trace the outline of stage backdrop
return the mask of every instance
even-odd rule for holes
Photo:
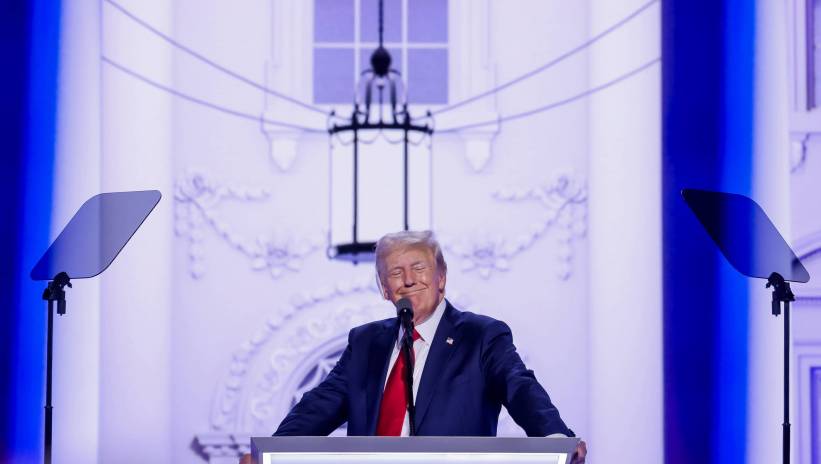
[[[339,195],[330,163],[351,150],[325,133],[327,112],[349,113],[354,76],[367,59],[376,27],[373,1],[256,0],[252,2],[103,0],[97,5],[68,4],[64,12],[54,228],[57,232],[86,197],[101,191],[159,189],[164,199],[116,261],[100,278],[74,284],[70,314],[56,322],[56,451],[63,462],[234,462],[252,435],[269,435],[302,393],[320,381],[337,359],[351,327],[394,314],[378,294],[372,264],[331,261],[325,253]],[[516,346],[576,433],[595,444],[595,454],[610,463],[633,461],[626,449],[640,449],[647,462],[662,462],[659,2],[655,1],[524,2],[387,0],[386,38],[397,65],[407,77],[413,114],[433,110],[437,132],[412,153],[430,160],[410,181],[423,187],[413,197],[426,211],[418,217],[439,236],[449,266],[447,296],[457,307],[504,319],[512,328]],[[364,198],[371,213],[393,212],[402,206],[377,192]],[[390,188],[402,179],[364,166],[363,178]],[[520,429],[503,412],[500,435],[521,435]]]

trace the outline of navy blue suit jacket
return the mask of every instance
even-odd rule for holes
[[[489,317],[460,311],[447,303],[430,348],[416,397],[416,435],[437,436],[496,436],[499,409],[504,405],[518,425],[530,436],[544,436],[555,433],[573,436],[573,432],[565,425],[546,392],[516,352],[509,327],[504,323]],[[359,326],[350,331],[348,344],[338,363],[321,384],[305,394],[281,423],[274,435],[327,435],[348,421],[348,435],[374,435],[388,366],[399,330],[397,318],[392,318]]]

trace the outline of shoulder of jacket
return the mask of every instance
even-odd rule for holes
[[[504,322],[489,316],[475,313],[468,311],[462,311],[452,307],[460,324],[470,329],[478,329],[483,330],[491,326],[499,324],[506,326]]]
[[[357,337],[362,336],[367,336],[382,330],[390,329],[395,322],[395,318],[388,318],[381,320],[374,321],[352,328],[349,334],[349,338],[352,340]]]

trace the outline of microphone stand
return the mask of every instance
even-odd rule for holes
[[[405,362],[404,376],[405,380],[407,404],[407,408],[409,420],[409,436],[416,436],[415,423],[415,409],[413,393],[413,380],[414,364],[415,360],[413,354],[413,324],[410,315],[404,312],[400,316],[404,331],[401,346],[400,355],[404,356]]]

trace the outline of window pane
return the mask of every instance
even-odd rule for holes
[[[811,415],[810,436],[813,437],[811,441],[812,445],[811,455],[812,455],[811,463],[817,463],[821,462],[821,376],[821,368],[814,366],[811,370],[812,383],[811,390],[811,405],[812,411]]]
[[[314,6],[315,10],[314,15],[314,40],[317,42],[354,42],[354,11],[353,0],[316,0]]]
[[[391,56],[391,68],[396,70],[402,73],[402,53],[401,49],[388,47],[387,49]],[[358,74],[362,72],[362,71],[371,67],[370,58],[374,50],[375,49],[367,47],[360,50],[360,69],[358,70]]]
[[[412,43],[415,42],[447,42],[448,5],[447,0],[409,0],[408,5],[408,41]]]
[[[815,0],[809,3],[812,7],[812,19],[808,22],[810,26],[808,45],[810,48],[810,81],[809,85],[813,87],[810,98],[810,107],[813,108],[819,107],[821,102],[821,0]]]
[[[354,61],[353,49],[331,49],[315,48],[314,53],[314,69],[313,90],[315,103],[348,103],[353,101],[354,83],[353,75]]]
[[[408,99],[410,103],[444,104],[448,102],[448,54],[446,49],[409,49],[408,54]]]
[[[378,42],[378,0],[361,0],[360,9],[360,40],[364,42]],[[401,0],[384,0],[384,42],[400,42],[402,34],[401,27],[402,22],[401,11]]]

